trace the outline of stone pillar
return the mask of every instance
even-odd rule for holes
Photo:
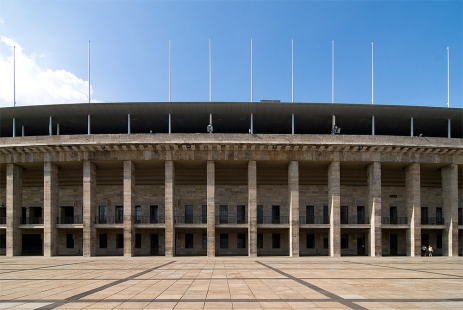
[[[51,162],[44,162],[44,208],[43,210],[44,236],[43,240],[44,244],[44,256],[48,257],[58,255],[58,249],[56,227],[57,216],[58,216],[59,205],[58,169],[57,165]]]
[[[288,181],[289,203],[290,224],[289,228],[290,246],[290,250],[289,252],[291,257],[299,257],[299,168],[298,161],[290,161],[288,169]]]
[[[249,161],[248,164],[248,253],[249,257],[257,257],[257,190],[256,161]]]
[[[124,225],[124,256],[129,257],[134,255],[135,244],[134,240],[135,236],[133,225],[132,215],[134,215],[135,211],[134,199],[135,179],[134,172],[135,174],[135,166],[133,162],[129,161],[123,161],[123,191]]]
[[[445,231],[443,235],[443,255],[448,256],[458,256],[458,167],[456,164],[452,164],[441,169],[442,189],[442,197],[443,215],[445,223]]]
[[[214,161],[207,161],[207,257],[215,257],[215,165]]]
[[[421,249],[421,209],[420,186],[420,163],[412,163],[406,167],[405,179],[406,201],[406,206],[409,228],[406,235],[406,242],[407,247],[406,252],[407,256],[419,256]]]
[[[174,162],[168,159],[165,163],[165,257],[173,257],[175,254],[175,240],[174,217],[174,195],[175,177]]]
[[[382,256],[382,238],[381,215],[381,162],[373,162],[367,166],[368,172],[368,208],[370,220],[370,232],[369,236],[370,246],[369,253],[371,257],[378,256]]]
[[[96,230],[94,227],[97,205],[96,202],[96,171],[97,169],[95,164],[89,161],[84,161],[83,164],[83,256],[87,256],[87,257],[96,255]]]
[[[20,222],[22,203],[22,168],[14,164],[7,164],[6,171],[6,216],[7,220],[6,231],[6,256],[16,256],[21,255],[22,247],[22,238],[18,226]]]
[[[340,166],[340,162],[331,162],[328,167],[328,204],[330,219],[330,223],[329,246],[330,256],[335,257],[341,256],[340,233]]]

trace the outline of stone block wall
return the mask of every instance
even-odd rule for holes
[[[207,256],[207,244],[204,248],[202,242],[203,238],[203,234],[207,234],[206,229],[192,229],[190,230],[177,230],[175,234],[175,239],[176,237],[175,244],[175,255],[180,256],[188,255],[189,256]],[[185,234],[193,234],[193,248],[185,248]]]
[[[394,206],[397,207],[397,217],[407,217],[406,205],[405,192],[405,187],[387,186],[383,186],[381,189],[381,217],[390,217],[390,206]]]
[[[135,256],[143,256],[158,255],[162,256],[165,255],[165,234],[163,229],[135,229],[135,234],[141,234],[141,248],[137,248],[135,247],[134,251]],[[157,249],[157,253],[152,253],[151,246],[151,234],[157,234],[158,236],[159,248]],[[135,237],[134,240],[135,243]]]
[[[141,216],[150,216],[150,205],[157,205],[159,217],[165,217],[165,185],[136,185],[133,193],[135,196],[134,198],[135,206],[141,206]]]
[[[99,256],[122,256],[124,252],[124,248],[116,248],[116,234],[123,234],[123,229],[97,229],[96,232],[96,255]],[[100,234],[107,234],[107,248],[100,248]]]
[[[73,255],[82,256],[83,250],[83,236],[82,229],[57,229],[57,255]],[[68,234],[72,234],[74,241],[74,248],[67,248],[66,239]]]
[[[300,204],[299,215],[302,216],[306,216],[306,206],[313,205],[314,207],[314,216],[319,217],[323,216],[323,206],[328,206],[328,185],[300,185],[299,188],[300,192],[299,193],[299,206]]]
[[[438,207],[442,208],[443,212],[442,216],[445,220],[446,216],[445,211],[443,207],[442,193],[442,189],[440,188],[421,187],[421,207],[427,207],[428,209],[428,217],[436,217],[436,207]],[[449,216],[451,215],[447,215],[447,217]]]
[[[350,186],[340,185],[340,206],[348,206],[348,217],[357,217],[357,206],[364,206],[365,217],[369,217],[368,212],[368,187],[364,186]]]
[[[174,200],[174,216],[185,216],[185,205],[193,205],[193,215],[194,217],[202,215],[202,205],[207,205],[207,201],[206,196],[207,190],[206,185],[176,185],[174,191],[175,195]]]
[[[248,203],[248,187],[245,185],[217,185],[215,188],[215,213],[217,217],[219,214],[220,205],[228,205],[228,212],[229,216],[236,216],[236,205],[245,205],[245,214],[247,217],[248,211],[247,205]]]
[[[44,192],[43,187],[23,187],[22,190],[22,206],[25,207],[43,207],[44,196]]]
[[[269,216],[268,217],[272,216],[272,205],[280,205],[280,216],[284,216],[289,217],[289,206],[288,185],[257,185],[257,205],[263,205],[263,217]]]
[[[324,238],[328,239],[329,235],[328,229],[300,229],[299,239],[300,243],[299,244],[300,256],[306,256],[325,255],[325,256],[329,255],[329,248],[324,248]],[[314,248],[307,248],[307,234],[314,234]]]
[[[248,256],[248,240],[247,229],[239,231],[240,230],[235,230],[231,231],[226,229],[216,230],[215,241],[216,255],[225,255]],[[228,248],[220,248],[220,234],[228,234]],[[245,248],[238,248],[238,241],[237,243],[238,234],[244,234],[245,239]]]
[[[397,240],[398,246],[397,251],[397,255],[400,255],[405,256],[407,251],[406,246],[406,230],[404,229],[388,229],[382,231],[382,253],[384,256],[391,255],[390,242],[390,238],[391,234],[396,234],[397,236]]]
[[[258,256],[264,256],[268,255],[275,256],[285,256],[289,255],[289,229],[261,229],[257,228],[257,234],[263,234],[263,248],[257,248],[257,252]],[[280,234],[280,248],[272,248],[272,234]]]

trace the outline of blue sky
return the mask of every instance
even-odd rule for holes
[[[374,42],[375,104],[416,105],[447,107],[447,47],[450,47],[451,71],[451,107],[463,107],[463,50],[463,1],[102,1],[44,1],[0,0],[0,106],[11,106],[13,101],[12,45],[16,45],[16,105],[86,102],[88,89],[87,56],[88,40],[91,40],[91,74],[92,100],[104,102],[168,101],[168,40],[171,39],[171,101],[209,101],[209,37],[212,41],[212,101],[250,101],[250,39],[253,39],[253,100],[272,99],[291,102],[291,40],[294,40],[294,102],[331,102],[331,43],[335,41],[335,103],[371,103],[371,43]]]

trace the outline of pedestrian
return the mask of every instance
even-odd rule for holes
[[[428,248],[428,256],[431,257],[432,257],[433,251],[433,249],[431,245],[429,245]]]
[[[421,256],[426,256],[426,252],[427,248],[425,245],[422,245],[421,252]]]

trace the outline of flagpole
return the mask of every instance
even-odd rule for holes
[[[334,103],[334,39],[332,42],[332,103]]]
[[[13,56],[14,60],[13,58],[14,62],[14,86],[13,84],[14,88],[14,108],[16,104],[15,95],[15,45],[14,47],[14,58]]]
[[[252,62],[253,58],[252,47],[252,38],[250,41],[250,95],[251,103],[253,100],[253,69]]]
[[[372,41],[371,45],[372,43],[372,106],[374,103],[374,44]]]
[[[171,102],[171,68],[170,50],[170,38],[168,41],[168,101]]]
[[[292,44],[292,102],[294,102],[294,47],[293,38],[291,42]]]
[[[448,80],[447,78],[448,82],[448,102],[447,104],[449,109],[450,107],[450,54],[449,47],[447,47],[447,51],[448,65]]]
[[[90,41],[89,39],[88,46],[88,98],[89,104],[91,99],[90,91],[91,87],[90,86]]]
[[[210,81],[209,85],[210,89],[210,100],[212,103],[212,53],[211,40],[209,37],[209,73]]]

